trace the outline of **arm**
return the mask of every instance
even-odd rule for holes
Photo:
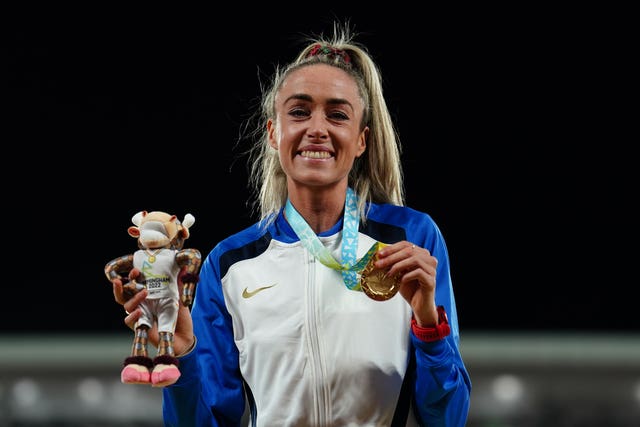
[[[411,333],[412,342],[415,348],[416,368],[414,391],[416,413],[421,423],[428,426],[464,427],[468,415],[471,386],[470,378],[462,359],[459,347],[459,326],[450,272],[448,252],[443,237],[436,227],[432,240],[427,242],[430,252],[437,260],[435,299],[436,304],[444,306],[452,333],[446,337],[435,342],[424,342]]]
[[[197,339],[195,346],[190,352],[180,358],[180,368],[182,375],[176,383],[163,389],[163,413],[166,426],[239,426],[245,407],[243,383],[239,368],[239,357],[233,335],[232,321],[226,309],[219,276],[216,270],[215,255],[210,255],[205,261],[200,272],[200,281],[191,313],[194,334]]]
[[[390,267],[389,274],[401,274],[400,294],[410,304],[417,328],[431,329],[439,322],[437,306],[443,306],[447,315],[450,331],[448,336],[430,342],[424,341],[416,336],[412,327],[411,338],[416,372],[408,372],[414,381],[413,386],[413,406],[420,424],[429,426],[464,427],[468,414],[471,385],[470,378],[462,360],[458,345],[459,341],[458,319],[450,273],[448,252],[441,232],[429,217],[425,217],[410,230],[422,230],[422,232],[409,233],[408,241],[401,241],[385,247],[379,251],[379,261],[375,264],[381,268]]]
[[[464,427],[468,416],[471,383],[468,373],[462,361],[457,345],[451,336],[441,340],[429,343],[421,341],[412,334],[412,342],[415,348],[416,368],[414,387],[414,405],[416,413],[421,425],[451,427]]]

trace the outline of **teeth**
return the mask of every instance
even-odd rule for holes
[[[304,151],[300,154],[304,157],[315,158],[319,159],[328,158],[332,157],[331,156],[330,153],[323,151]]]

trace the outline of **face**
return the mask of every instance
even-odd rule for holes
[[[356,158],[365,151],[368,128],[360,129],[364,106],[358,92],[357,84],[351,76],[342,70],[325,64],[317,64],[300,68],[289,75],[283,83],[275,99],[276,107],[276,119],[268,121],[269,142],[278,152],[281,165],[290,183],[306,186],[330,186],[346,180]]]

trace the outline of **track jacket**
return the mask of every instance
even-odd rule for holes
[[[166,426],[239,426],[246,408],[250,415],[250,425],[258,427],[319,426],[464,426],[468,412],[471,383],[459,351],[459,331],[447,249],[441,232],[430,216],[407,207],[372,204],[366,220],[359,228],[358,259],[377,241],[390,244],[404,239],[426,248],[438,259],[436,304],[445,306],[452,332],[447,338],[434,342],[423,342],[412,333],[410,325],[412,314],[409,304],[398,294],[386,301],[373,301],[362,292],[350,290],[345,286],[341,273],[323,265],[306,250],[280,211],[275,222],[265,229],[258,223],[221,241],[208,255],[201,268],[192,313],[197,344],[194,350],[180,358],[181,376],[177,382],[163,389],[163,414]],[[342,224],[341,219],[333,228],[318,236],[339,262]]]

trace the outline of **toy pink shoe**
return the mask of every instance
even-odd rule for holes
[[[134,364],[130,364],[125,366],[121,372],[121,379],[122,383],[129,384],[149,384],[151,381],[151,375],[147,367],[145,366]]]
[[[163,387],[175,383],[180,376],[180,372],[175,365],[157,365],[154,369],[151,374],[151,382],[153,387]]]
[[[121,373],[121,381],[126,384],[148,384],[151,382],[150,373],[153,367],[153,362],[150,357],[142,356],[130,356],[125,359],[124,363],[124,367]]]
[[[181,374],[178,368],[178,360],[174,357],[166,355],[162,355],[155,358],[153,362],[155,365],[151,373],[151,383],[153,387],[162,387],[173,384],[177,381]]]

